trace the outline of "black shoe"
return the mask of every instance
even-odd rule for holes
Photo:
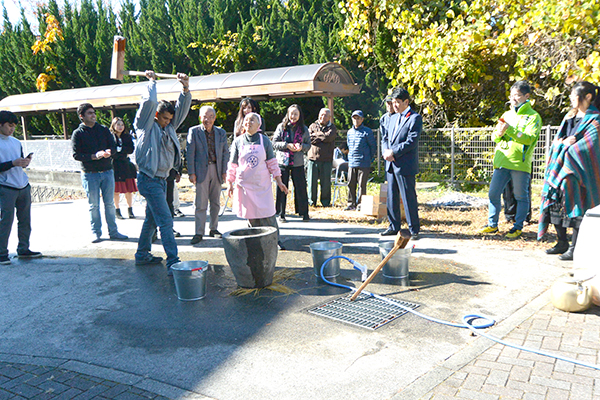
[[[0,265],[7,265],[11,264],[11,261],[8,255],[4,255],[6,256],[0,256]]]
[[[195,234],[197,235],[194,235],[190,242],[191,245],[194,245],[199,243],[203,240],[203,236],[201,235]]]
[[[565,261],[569,261],[573,260],[574,251],[574,247],[572,246],[570,246],[566,252],[558,256],[559,259]]]
[[[561,254],[565,253],[569,248],[569,243],[566,241],[558,241],[555,246],[551,248],[546,250],[545,252],[550,255]]]
[[[135,219],[135,214],[134,216],[133,211],[131,207],[129,207],[128,210],[128,215],[129,219]]]
[[[175,217],[180,217],[178,218],[185,217],[185,214],[183,213],[178,209],[174,211]]]
[[[411,234],[411,240],[412,240],[416,241],[420,239],[420,237],[419,233],[415,233]]]
[[[116,214],[116,218],[119,219],[124,219],[124,218],[121,214],[120,209],[117,209],[115,210]]]
[[[19,253],[18,252],[18,257],[21,258],[35,258],[42,257],[42,253],[40,252],[35,252],[30,250],[26,250],[26,251]]]
[[[311,220],[310,219],[309,215],[305,215],[304,217],[303,215],[303,222],[307,222]]]
[[[222,236],[222,234],[217,230],[210,230],[209,232],[209,236],[212,237],[221,238]]]
[[[398,234],[398,231],[394,230],[390,227],[391,228],[388,228],[384,231],[380,233],[380,236],[394,236]]]
[[[175,237],[180,237],[181,235],[181,234],[173,229],[174,238]]]
[[[150,255],[150,256],[144,259],[138,260],[136,258],[135,263],[137,265],[144,265],[157,264],[162,262],[163,258],[158,256],[154,256]]]
[[[285,216],[281,216],[278,218],[278,222],[282,223],[286,223],[287,221],[287,220]]]
[[[348,205],[350,206],[348,206],[343,210],[346,211],[352,211],[356,210],[356,207],[354,206]]]

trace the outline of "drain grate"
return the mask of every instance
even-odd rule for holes
[[[308,312],[314,314],[353,325],[369,329],[374,330],[398,318],[408,312],[403,308],[368,295],[362,294],[354,301],[350,301],[351,294],[328,302],[308,310]],[[392,299],[388,299],[394,303],[413,309],[419,308],[418,304]]]

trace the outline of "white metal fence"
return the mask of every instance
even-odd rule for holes
[[[496,144],[491,138],[491,134],[494,128],[449,128],[427,130],[422,133],[419,144],[419,166],[422,180],[447,181],[451,183],[461,183],[465,182],[483,184],[489,184],[493,170],[493,163],[494,149]],[[534,151],[532,170],[532,181],[543,181],[547,153],[558,128],[554,126],[543,127]]]

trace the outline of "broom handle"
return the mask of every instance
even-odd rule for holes
[[[374,278],[377,274],[395,253],[398,250],[405,247],[406,243],[405,238],[401,238],[398,244],[393,247],[388,254],[373,271],[357,290],[351,298],[350,301],[354,301],[362,291]]]
[[[123,75],[136,76],[146,76],[145,72],[139,71],[122,71]],[[155,76],[161,78],[177,78],[177,75],[174,74],[158,73],[155,72]]]

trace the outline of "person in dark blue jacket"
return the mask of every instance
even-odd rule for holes
[[[394,108],[396,112],[387,119],[387,123],[382,128],[382,155],[386,162],[386,171],[388,186],[387,211],[390,224],[381,236],[396,235],[400,229],[401,221],[400,202],[402,202],[412,239],[416,241],[419,237],[420,225],[418,213],[418,204],[416,190],[416,175],[419,171],[418,166],[418,142],[422,129],[422,117],[410,107],[410,96],[407,90],[402,88],[396,88],[392,94]]]
[[[364,116],[361,110],[357,110],[352,113],[353,128],[348,131],[347,136],[349,170],[348,175],[349,185],[348,204],[345,210],[355,210],[360,202],[361,196],[366,193],[368,177],[371,171],[371,164],[377,152],[377,143],[375,138],[371,129],[363,125]],[[360,188],[357,197],[357,183]]]

